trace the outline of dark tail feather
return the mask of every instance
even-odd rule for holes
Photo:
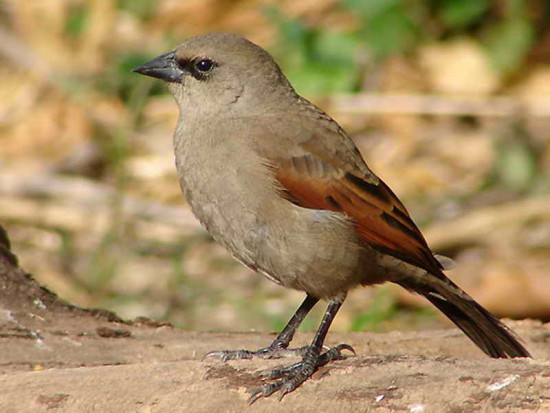
[[[407,280],[399,283],[407,289],[420,294],[424,296],[450,319],[456,325],[482,350],[491,357],[496,358],[531,357],[529,353],[514,335],[512,331],[452,282],[441,273],[436,277],[430,274],[425,275],[429,277],[434,277],[435,281],[418,285],[416,281]]]

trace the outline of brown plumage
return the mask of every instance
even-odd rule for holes
[[[282,195],[292,202],[305,208],[342,212],[351,218],[357,232],[369,246],[427,271],[425,283],[412,278],[395,281],[412,292],[423,295],[452,321],[479,347],[487,354],[495,358],[518,357],[529,357],[527,350],[519,343],[510,330],[443,274],[443,267],[430,250],[425,239],[404,206],[391,189],[368,168],[358,152],[356,162],[361,168],[349,165],[337,166],[328,157],[321,161],[320,156],[301,145],[302,156],[283,159],[269,159],[284,190]],[[340,134],[345,133],[334,123],[333,128]],[[438,278],[437,282],[429,279],[433,277]],[[314,111],[321,110],[308,106]]]
[[[404,261],[430,271],[438,272],[442,267],[430,251],[423,236],[410,217],[404,206],[386,184],[379,179],[369,183],[359,170],[347,172],[339,170],[309,154],[299,157],[279,161],[276,176],[288,193],[288,199],[300,206],[307,208],[336,211],[344,213],[353,219],[357,233],[371,246]]]
[[[452,320],[476,344],[491,357],[528,357],[529,353],[506,327],[445,276],[440,262],[434,257],[421,233],[403,205],[389,187],[370,170],[350,138],[332,118],[298,95],[267,52],[243,38],[226,34],[213,34],[188,39],[175,50],[158,57],[138,68],[136,72],[166,80],[180,109],[180,119],[174,137],[176,163],[183,191],[194,213],[216,240],[229,249],[238,260],[283,286],[305,291],[306,299],[281,333],[270,346],[259,350],[218,351],[208,354],[224,360],[257,357],[273,358],[290,353],[300,355],[302,361],[288,368],[275,370],[267,377],[274,380],[252,391],[251,401],[279,392],[281,397],[295,389],[324,364],[343,357],[342,350],[352,350],[348,345],[340,345],[327,350],[323,347],[326,334],[348,291],[360,285],[370,285],[390,281],[424,296]],[[295,331],[309,311],[321,298],[329,301],[326,313],[311,344],[299,349],[288,349]]]

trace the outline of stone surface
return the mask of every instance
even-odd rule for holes
[[[329,334],[327,345],[345,342],[355,347],[357,355],[321,368],[309,381],[279,402],[276,397],[259,400],[249,407],[247,390],[260,384],[259,371],[294,362],[297,359],[232,361],[226,363],[211,359],[201,360],[208,351],[223,349],[257,349],[270,343],[274,336],[267,334],[238,334],[183,331],[145,319],[126,322],[109,312],[83,309],[64,303],[47,290],[41,287],[5,254],[0,255],[0,413],[39,411],[72,412],[192,412],[289,411],[312,412],[339,411],[382,412],[473,412],[550,411],[550,326],[533,321],[514,322],[509,324],[525,341],[534,356],[533,360],[493,360],[486,357],[457,329],[420,332]],[[297,334],[294,345],[304,345],[311,339],[312,334]]]

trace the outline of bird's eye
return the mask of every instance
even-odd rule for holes
[[[195,65],[195,66],[199,72],[205,73],[209,72],[213,69],[214,65],[213,61],[209,59],[200,59]]]

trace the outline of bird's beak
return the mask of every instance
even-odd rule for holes
[[[175,57],[175,51],[173,51],[159,56],[134,69],[133,72],[161,79],[168,82],[181,83],[182,78],[186,73],[177,65]]]

